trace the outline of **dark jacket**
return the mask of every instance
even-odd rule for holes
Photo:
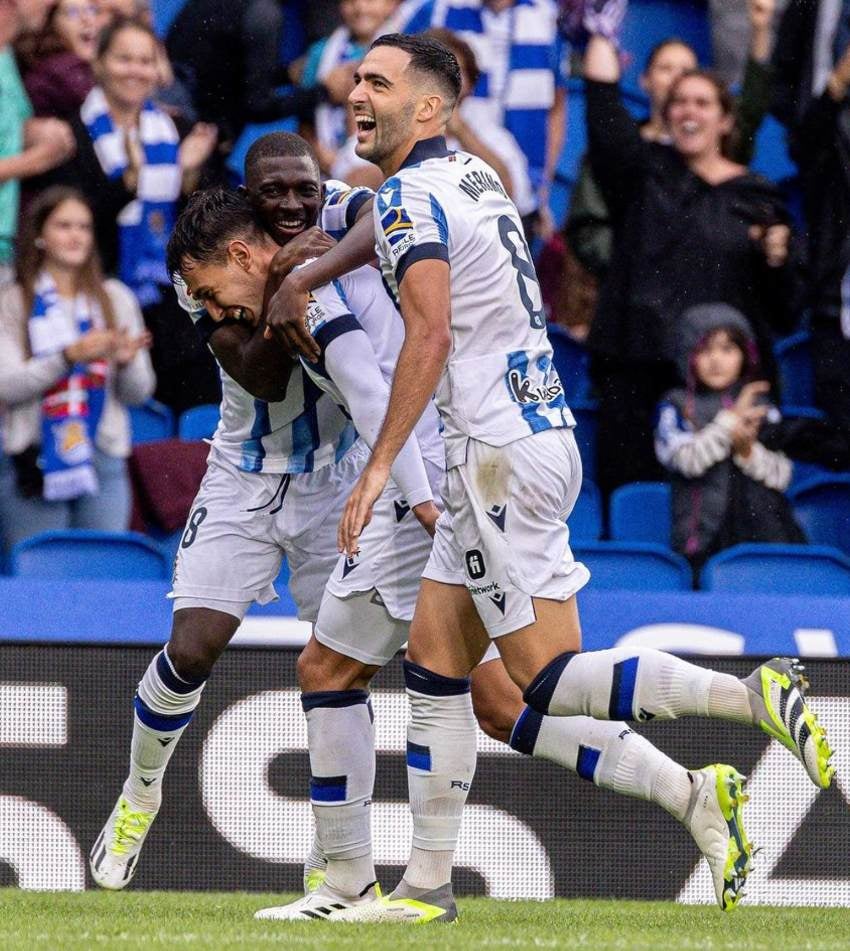
[[[638,126],[623,106],[617,83],[587,82],[587,111],[591,165],[612,216],[614,239],[612,264],[608,278],[603,284],[588,344],[593,351],[626,362],[656,364],[673,360],[676,327],[681,314],[690,306],[706,302],[725,302],[744,313],[754,329],[761,352],[766,355],[765,371],[771,380],[775,375],[771,346],[772,330],[786,332],[794,326],[797,291],[796,261],[793,252],[784,266],[769,269],[761,248],[749,238],[750,226],[790,221],[776,186],[748,172],[715,186],[696,176],[672,147],[646,142],[640,137]]]
[[[593,177],[593,173],[586,155],[582,160],[572,193],[565,231],[571,247],[582,265],[597,277],[603,278],[611,261],[612,227],[605,199]],[[756,135],[770,107],[772,99],[772,68],[750,58],[747,63],[740,95],[736,102],[736,139],[733,159],[747,166],[752,159]]]
[[[677,342],[677,366],[685,385],[667,393],[659,408],[655,447],[660,461],[671,471],[673,518],[672,546],[698,565],[715,552],[743,541],[801,543],[806,540],[783,493],[791,477],[792,465],[783,453],[766,448],[760,437],[747,461],[735,455],[731,436],[736,420],[731,409],[744,383],[757,377],[757,353],[748,323],[741,313],[721,303],[693,307],[682,315]],[[713,329],[736,328],[749,339],[742,378],[728,391],[712,391],[697,383],[693,368],[693,358],[702,341]],[[775,428],[781,423],[779,412],[772,408],[768,417]]]
[[[324,97],[321,87],[295,89],[281,96],[276,89],[288,80],[280,67],[278,58],[283,16],[279,0],[188,0],[170,27],[166,40],[166,49],[176,73],[189,89],[200,120],[217,124],[222,142],[235,141],[246,124],[269,122],[292,115],[305,119],[311,118],[316,106]]]

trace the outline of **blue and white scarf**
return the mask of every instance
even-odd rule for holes
[[[512,133],[528,158],[530,175],[535,188],[541,184],[545,170],[548,114],[555,100],[555,75],[557,52],[557,9],[552,0],[518,0],[504,12],[509,19],[508,44],[493,43],[487,33],[487,9],[481,0],[435,0],[430,25],[444,27],[460,35],[473,49],[481,75],[472,95],[474,99],[488,100],[492,107],[492,120]]]
[[[77,364],[43,396],[41,410],[41,448],[39,464],[43,474],[43,497],[49,501],[65,501],[98,492],[99,485],[93,462],[95,437],[105,401],[105,390],[109,365],[102,359],[85,365]],[[28,336],[33,357],[51,356],[63,350],[93,328],[103,328],[104,322],[99,307],[84,295],[78,295],[70,305],[59,298],[55,283],[47,272],[42,272],[36,281],[32,311],[28,323]]]
[[[179,137],[172,119],[149,100],[141,109],[138,133],[145,161],[139,173],[137,196],[119,213],[119,275],[122,281],[132,288],[143,307],[160,302],[162,296],[160,288],[171,283],[166,267],[166,245],[176,219],[177,201],[181,192],[182,176],[178,161]],[[100,87],[94,87],[81,106],[81,117],[93,141],[95,151],[104,172],[110,180],[121,178],[129,164],[125,143],[125,132],[114,125],[104,93]]]

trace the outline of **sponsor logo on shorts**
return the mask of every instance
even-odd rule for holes
[[[490,595],[501,591],[499,583],[494,581],[485,585],[481,586],[467,584],[468,590],[472,596],[486,595]]]
[[[400,522],[411,509],[409,503],[404,499],[394,501],[394,504],[397,522]]]
[[[486,569],[483,555],[480,550],[472,549],[465,552],[465,558],[467,573],[472,580],[478,580],[484,577],[486,573]]]
[[[499,594],[491,595],[489,599],[504,617],[506,606],[506,596],[505,592],[500,592]]]
[[[359,563],[359,556],[357,555],[351,557],[346,557],[343,564],[342,575],[344,579],[347,575],[357,567]]]

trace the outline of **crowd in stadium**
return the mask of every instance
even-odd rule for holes
[[[698,570],[711,555],[740,542],[802,543],[811,540],[795,515],[792,492],[811,478],[836,483],[850,468],[850,4],[845,0],[716,0],[681,4],[711,24],[713,64],[677,35],[635,51],[606,3],[591,32],[574,11],[580,4],[544,0],[352,0],[280,3],[276,0],[0,0],[0,533],[5,551],[39,531],[69,528],[127,530],[137,495],[174,496],[166,458],[142,439],[142,423],[152,415],[173,422],[220,399],[219,368],[175,296],[166,264],[166,244],[183,202],[198,187],[239,184],[249,143],[273,127],[297,131],[313,145],[326,178],[378,188],[382,173],[353,152],[353,125],[346,104],[356,66],[377,34],[427,31],[455,51],[463,76],[462,100],[448,126],[449,146],[477,155],[495,170],[518,208],[536,260],[556,358],[569,402],[576,410],[586,476],[606,499],[625,483],[670,482],[668,543]],[[782,124],[772,168],[749,171],[765,120]],[[565,148],[586,136],[587,150],[573,183],[560,171]],[[630,14],[638,29],[654,5],[634,2]],[[644,102],[624,80],[623,72],[638,75]],[[186,516],[195,488],[183,473]],[[93,466],[68,464],[91,448]],[[188,458],[175,450],[174,479]],[[203,450],[190,471],[202,474]]]

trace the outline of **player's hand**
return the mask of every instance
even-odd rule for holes
[[[417,519],[431,537],[434,537],[436,529],[436,523],[441,513],[432,499],[416,506],[414,506],[412,510]]]
[[[322,255],[336,244],[333,238],[317,226],[313,226],[293,238],[276,251],[270,266],[270,276],[279,284],[293,269],[307,261]]]
[[[363,530],[371,519],[373,507],[386,486],[390,472],[390,467],[381,465],[369,460],[347,501],[338,529],[338,550],[352,558],[359,550],[359,538]]]
[[[306,315],[309,292],[301,285],[295,272],[284,279],[277,291],[270,297],[266,310],[266,327],[263,333],[266,339],[276,338],[291,356],[303,355],[305,359],[312,363],[317,362],[321,353],[320,348],[306,327]]]

